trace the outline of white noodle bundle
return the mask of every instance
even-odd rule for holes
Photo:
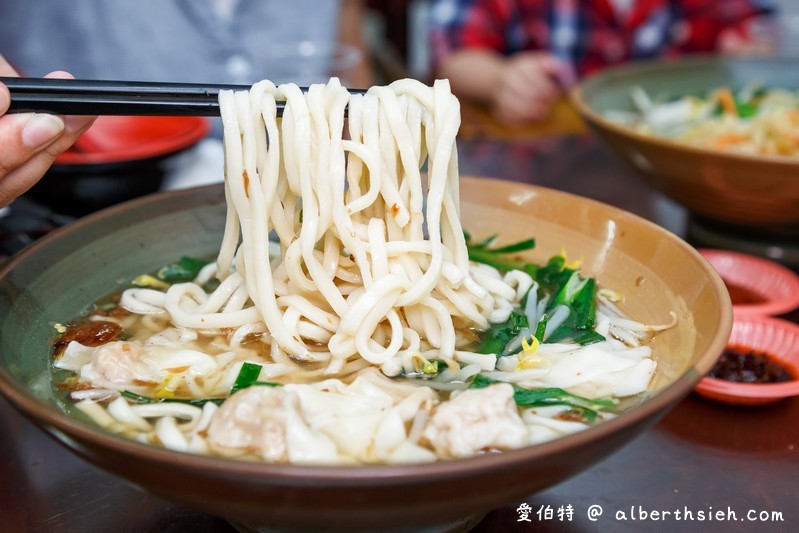
[[[422,349],[434,349],[444,358],[452,357],[456,349],[455,317],[463,324],[485,329],[492,311],[509,303],[473,281],[459,215],[458,171],[455,140],[460,121],[459,103],[443,80],[430,87],[413,80],[401,80],[387,87],[373,87],[364,95],[352,95],[333,78],[327,85],[313,85],[305,95],[294,83],[276,87],[269,81],[256,83],[250,91],[219,93],[225,139],[226,195],[229,208],[224,237],[217,262],[217,275],[228,290],[220,297],[204,297],[192,283],[170,287],[166,307],[176,325],[199,329],[230,328],[261,320],[271,336],[273,358],[328,363],[327,372],[338,372],[350,358],[359,356],[391,373],[398,371],[403,354]],[[273,230],[280,240],[281,256],[270,263],[268,236]],[[253,305],[229,302],[243,286]],[[286,100],[282,120],[276,117],[277,100]],[[427,194],[421,168],[428,161]],[[348,139],[344,139],[345,109],[348,113]]]

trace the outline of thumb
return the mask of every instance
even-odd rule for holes
[[[0,117],[7,111],[10,104],[10,93],[7,87],[0,82]],[[11,65],[7,61],[0,53],[0,76],[17,76],[17,74]]]
[[[16,77],[18,74],[8,61],[0,54],[0,76],[12,76]]]
[[[10,105],[10,93],[7,87],[0,82],[0,116],[4,115],[8,109]]]

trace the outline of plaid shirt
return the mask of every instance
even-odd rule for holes
[[[621,63],[628,60],[714,51],[719,34],[726,29],[735,29],[745,36],[746,28],[743,22],[753,16],[769,14],[773,11],[771,0],[629,0],[627,10],[616,9],[612,0],[436,0],[431,10],[431,35],[434,61],[438,63],[452,52],[462,48],[490,49],[507,55],[526,50],[547,50],[573,67],[575,72],[582,76],[608,65]]]

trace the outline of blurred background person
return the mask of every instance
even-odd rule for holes
[[[304,84],[326,81],[332,75],[341,76],[343,84],[352,87],[368,87],[373,84],[372,71],[363,36],[363,0],[151,0],[131,2],[110,2],[102,0],[73,0],[66,2],[47,0],[0,0],[0,54],[23,75],[37,77],[58,69],[64,69],[81,79],[94,79],[241,84],[250,84],[262,79],[271,79],[277,83],[292,81]],[[221,122],[214,121],[213,135],[221,138]]]
[[[435,77],[449,78],[456,94],[486,104],[501,122],[514,123],[547,119],[552,105],[575,80],[604,67],[630,61],[697,53],[747,54],[763,52],[761,42],[753,37],[749,26],[774,12],[771,0],[434,0],[430,14],[432,51]]]
[[[287,46],[311,43],[298,51],[307,55],[315,52],[311,45],[343,44],[359,50],[361,59],[348,74],[351,86],[368,87],[372,81],[361,29],[363,4],[361,0],[161,0],[139,0],[135,2],[110,2],[102,0],[73,0],[66,2],[47,0],[0,0],[0,52],[20,71],[30,76],[39,76],[58,68],[69,69],[77,78],[220,83],[251,83],[270,76],[270,70],[284,67],[287,56],[282,52]],[[327,74],[326,64],[317,63],[320,73]],[[279,49],[281,54],[273,58],[271,51]]]

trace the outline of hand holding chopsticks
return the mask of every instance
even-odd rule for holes
[[[4,206],[31,187],[47,170],[58,155],[70,147],[86,129],[90,127],[94,117],[62,117],[49,114],[14,115],[6,114],[10,111],[15,111],[14,90],[0,85],[0,207]],[[12,76],[16,74],[11,66],[0,55],[0,76]],[[3,84],[8,80],[11,85],[19,78],[7,77],[0,77]],[[60,83],[68,80],[49,78],[39,81]],[[51,76],[65,76],[65,73],[55,73]]]
[[[26,190],[45,172],[56,156],[68,148],[89,125],[92,120],[74,116],[120,115],[181,116],[216,116],[220,114],[218,99],[220,89],[249,90],[251,86],[243,85],[83,80],[57,78],[17,78],[12,68],[0,57],[0,88],[0,206],[4,205]],[[21,144],[25,138],[25,130],[34,120],[44,125],[58,126],[59,131],[34,149]],[[8,115],[16,113],[35,113],[27,122],[17,126],[11,123],[17,118]],[[277,114],[282,115],[285,102],[277,102]],[[364,90],[350,90],[350,92],[364,94]],[[68,115],[65,123],[63,119],[54,115]],[[80,125],[76,130],[72,124]]]
[[[249,86],[220,85],[212,87],[200,84],[183,84],[139,82],[67,80],[24,78],[0,78],[11,92],[11,112],[29,111],[76,115],[172,115],[219,116],[218,93],[220,89],[249,89]]]
[[[45,79],[21,78],[0,78],[0,82],[6,84],[11,92],[11,113],[28,111],[75,115],[151,115],[174,116],[219,116],[218,96],[220,89],[249,90],[250,86],[241,85],[147,82]],[[278,114],[282,113],[283,102],[278,102]]]

